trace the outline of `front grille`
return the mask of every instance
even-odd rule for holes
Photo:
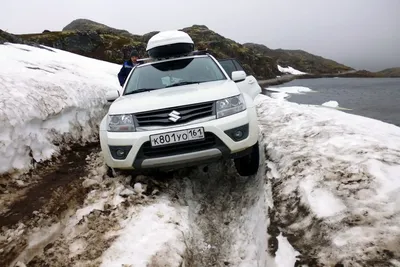
[[[194,152],[209,149],[214,147],[218,144],[218,140],[213,133],[205,132],[205,139],[203,140],[189,141],[184,143],[167,145],[167,146],[156,147],[152,147],[149,141],[143,144],[141,151],[142,155],[147,158],[152,158],[169,156],[186,153]]]
[[[170,126],[177,125],[214,115],[214,102],[209,102],[205,103],[201,103],[184,106],[168,108],[166,109],[152,111],[135,114],[135,119],[138,127],[164,126]],[[175,122],[170,120],[170,115],[172,111],[178,112],[180,118]]]

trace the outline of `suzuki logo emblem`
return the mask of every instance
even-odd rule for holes
[[[169,115],[169,117],[170,115],[169,120],[174,122],[178,121],[181,117],[180,116],[179,117],[180,113],[174,110],[175,111],[172,111]]]

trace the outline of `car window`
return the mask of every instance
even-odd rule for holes
[[[232,60],[220,60],[219,62],[220,64],[224,69],[229,76],[231,79],[232,77],[232,72],[237,70],[236,69],[236,68]]]
[[[231,60],[233,61],[237,71],[244,71],[244,70],[240,63],[236,60]]]
[[[209,57],[196,57],[194,58],[186,58],[140,66],[134,69],[126,86],[125,94],[141,89],[155,89],[164,88],[180,82],[195,83],[199,82],[200,83],[221,80],[225,80],[226,78],[223,73],[214,61]]]

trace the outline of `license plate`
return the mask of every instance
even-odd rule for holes
[[[196,128],[190,129],[177,131],[159,134],[150,136],[151,145],[154,147],[178,143],[186,142],[196,140],[201,140],[205,138],[204,132],[204,128],[202,127],[198,127],[200,128]]]

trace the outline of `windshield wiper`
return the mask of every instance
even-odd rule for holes
[[[130,92],[128,92],[123,95],[129,95],[138,93],[151,91],[154,90],[161,89],[159,88],[140,88],[142,89],[138,89]]]
[[[179,82],[166,86],[165,88],[173,87],[178,86],[185,85],[194,84],[198,84],[202,82],[200,81],[181,81],[183,82]]]

